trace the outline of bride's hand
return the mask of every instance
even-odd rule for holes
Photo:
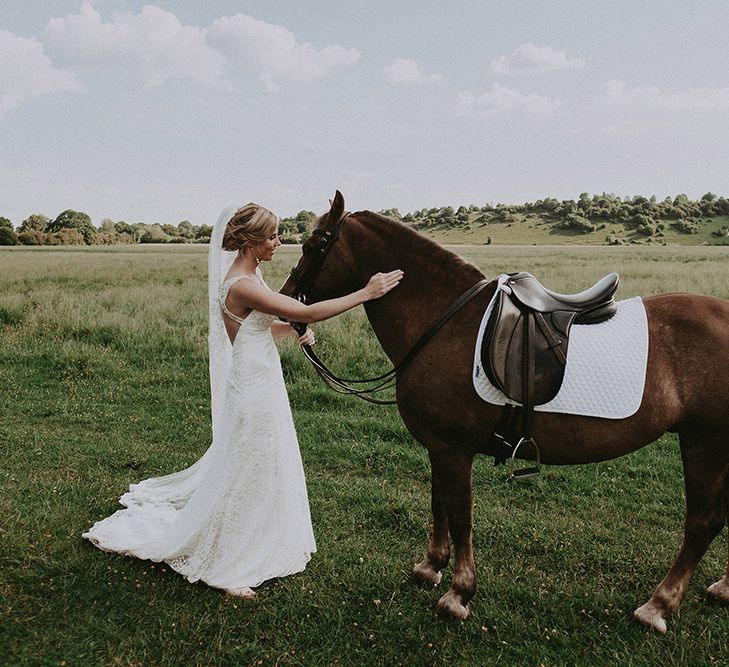
[[[303,346],[310,346],[315,344],[315,336],[313,331],[311,328],[307,328],[307,329],[299,338],[299,343]]]
[[[387,273],[378,273],[372,276],[367,285],[364,289],[369,300],[376,299],[381,297],[397,286],[404,274],[402,270],[398,269]]]

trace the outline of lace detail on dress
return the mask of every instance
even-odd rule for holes
[[[242,321],[232,349],[232,363],[225,392],[222,426],[205,454],[190,468],[167,476],[148,479],[134,485],[119,500],[126,508],[99,522],[83,535],[101,549],[168,563],[192,582],[200,580],[212,586],[228,590],[254,587],[266,580],[302,571],[316,548],[311,524],[304,474],[277,350],[269,328],[275,317],[254,310]],[[226,295],[232,281],[220,291]]]

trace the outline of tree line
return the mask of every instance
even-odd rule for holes
[[[102,245],[148,243],[208,243],[212,232],[212,226],[204,225],[196,226],[186,220],[180,222],[177,226],[168,224],[148,224],[140,222],[132,224],[122,221],[115,222],[108,218],[103,219],[98,228],[93,224],[89,214],[69,209],[62,212],[54,219],[41,214],[34,213],[20,223],[16,230],[8,218],[0,216],[0,245]]]
[[[649,198],[638,196],[622,198],[613,194],[590,195],[584,192],[575,200],[558,200],[550,197],[521,205],[488,203],[481,206],[474,205],[454,207],[450,206],[419,209],[402,215],[397,208],[385,209],[378,212],[425,232],[444,229],[466,229],[493,224],[510,224],[533,218],[576,234],[587,234],[604,229],[608,222],[621,224],[628,231],[643,237],[662,236],[668,225],[680,233],[691,234],[698,233],[701,219],[729,216],[729,199],[708,192],[698,200],[690,200],[684,193],[658,201],[655,196]],[[96,245],[154,243],[208,243],[212,232],[211,225],[194,225],[185,219],[177,225],[117,222],[105,217],[96,228],[88,214],[68,209],[53,219],[36,212],[21,222],[16,229],[11,220],[0,215],[0,245]],[[281,219],[279,234],[283,243],[301,243],[308,237],[312,223],[317,217],[314,212],[301,210],[297,215]],[[729,225],[715,231],[713,235],[729,237]]]
[[[395,217],[419,230],[424,231],[446,228],[468,228],[490,224],[512,223],[531,217],[536,217],[561,229],[586,234],[604,229],[607,222],[622,224],[625,229],[647,237],[659,235],[669,226],[682,233],[690,234],[698,233],[701,219],[729,216],[729,199],[708,192],[698,200],[690,200],[685,193],[659,201],[654,197],[637,196],[624,198],[606,193],[591,196],[587,193],[582,193],[577,200],[558,200],[554,198],[547,198],[520,205],[489,204],[479,207],[474,205],[468,206],[421,209],[401,216],[396,208],[382,212],[391,217]]]

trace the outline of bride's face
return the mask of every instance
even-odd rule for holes
[[[265,240],[251,247],[255,254],[261,261],[270,261],[272,260],[277,249],[281,244],[277,231],[273,231],[275,232]]]

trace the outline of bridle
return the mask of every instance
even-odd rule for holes
[[[437,332],[451,317],[490,283],[487,279],[483,279],[470,288],[448,307],[438,319],[434,321],[399,363],[386,373],[376,377],[364,379],[349,379],[338,377],[322,362],[310,346],[303,346],[304,353],[322,379],[334,390],[343,394],[350,394],[372,403],[386,405],[396,404],[397,400],[386,400],[373,398],[370,394],[382,392],[394,386],[397,376]],[[296,266],[292,268],[290,274],[294,284],[293,297],[304,303],[307,299],[306,295],[320,271],[329,252],[338,238],[345,221],[353,214],[347,211],[339,219],[333,231],[324,230],[319,228],[313,230],[312,235],[320,238],[312,258],[303,271],[299,271]],[[306,323],[290,323],[301,336],[306,329]],[[350,385],[372,385],[376,386],[361,388]]]
[[[336,241],[345,222],[353,213],[347,212],[340,217],[333,231],[324,230],[319,228],[313,230],[312,237],[319,237],[319,241],[313,257],[307,266],[303,276],[296,266],[291,269],[290,274],[294,282],[294,290],[291,296],[306,304],[306,295],[322,267],[327,255]],[[302,333],[307,329],[305,325],[299,324]]]

